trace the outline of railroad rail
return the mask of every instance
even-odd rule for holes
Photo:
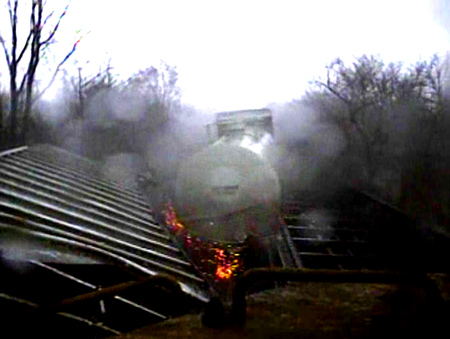
[[[363,224],[347,221],[346,225],[342,225],[342,220],[339,220],[338,211],[328,208],[311,209],[307,206],[305,206],[299,201],[290,200],[285,202],[282,209],[282,217],[285,223],[285,227],[289,235],[290,241],[293,247],[293,255],[298,268],[308,268],[312,269],[316,268],[331,269],[381,269],[372,251],[368,240],[369,236],[369,229]]]
[[[450,254],[449,249],[450,239],[446,236],[432,230],[428,225],[424,225],[419,221],[413,220],[400,210],[386,202],[379,199],[368,193],[349,190],[327,199],[286,199],[282,207],[282,215],[285,225],[286,238],[289,239],[291,256],[295,256],[296,268],[323,269],[382,270],[436,272],[450,272],[450,265],[446,259]],[[304,196],[309,196],[307,191]]]

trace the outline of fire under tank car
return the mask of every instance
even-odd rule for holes
[[[272,114],[269,109],[217,113],[215,125],[209,124],[208,134],[215,140],[206,148],[184,161],[179,168],[173,200],[166,209],[166,222],[196,266],[210,282],[222,301],[229,301],[236,278],[246,270],[255,267],[278,266],[280,261],[277,255],[280,223],[281,225],[280,208],[281,190],[278,176],[271,164],[267,155],[273,147],[273,133]],[[215,126],[216,132],[211,131]]]

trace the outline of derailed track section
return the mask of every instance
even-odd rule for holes
[[[368,230],[364,226],[350,223],[338,226],[336,219],[337,211],[323,208],[309,210],[298,201],[288,201],[283,206],[282,215],[293,244],[301,267],[308,268],[344,269],[374,269],[381,268],[377,263],[368,243]]]
[[[10,320],[23,317],[22,321],[40,320],[32,322],[39,328],[60,337],[68,334],[49,331],[58,327],[51,324],[55,318],[63,318],[64,329],[70,333],[70,325],[84,336],[97,336],[126,331],[153,322],[160,321],[184,311],[189,307],[207,301],[209,297],[209,286],[175,244],[167,230],[156,223],[147,203],[129,176],[120,181],[110,181],[99,164],[50,146],[37,146],[29,148],[24,147],[0,154],[0,249],[1,259],[0,306],[3,313],[15,314]],[[144,287],[137,287],[100,300],[90,301],[70,306],[62,311],[48,312],[47,305],[119,284],[159,275],[170,276],[178,283],[185,297],[181,298],[169,285],[159,282],[155,286],[150,282]],[[21,320],[9,323],[20,325]],[[37,310],[47,309],[43,314]]]
[[[450,272],[449,264],[442,258],[448,257],[449,239],[433,232],[417,222],[413,221],[398,209],[366,193],[347,190],[326,199],[318,199],[311,194],[299,194],[299,197],[285,200],[282,209],[282,216],[292,245],[290,250],[296,257],[296,266],[300,268],[323,269],[378,270],[408,270],[428,272]]]

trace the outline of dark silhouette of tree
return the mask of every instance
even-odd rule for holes
[[[308,101],[318,107],[323,119],[335,125],[341,130],[347,141],[347,151],[359,152],[363,156],[369,183],[373,180],[377,167],[377,159],[384,154],[393,152],[402,153],[406,139],[398,140],[398,127],[404,128],[405,123],[410,127],[421,125],[420,130],[415,131],[414,138],[420,137],[420,144],[414,143],[414,153],[428,154],[432,148],[439,122],[442,117],[442,72],[439,59],[436,55],[429,61],[421,61],[405,70],[400,63],[386,65],[378,58],[364,55],[356,60],[352,65],[346,66],[342,60],[337,59],[327,66],[327,76],[325,80],[320,79],[314,82],[315,87],[309,94]],[[406,128],[411,137],[412,128]],[[414,141],[408,139],[406,143]]]
[[[141,71],[129,78],[125,86],[125,92],[137,97],[144,102],[144,118],[150,128],[157,128],[170,120],[170,115],[176,110],[180,94],[177,84],[178,78],[178,73],[174,67],[162,62],[159,68],[153,66]]]
[[[0,87],[0,146],[3,145],[4,133],[3,134],[4,119],[6,111],[7,94]]]
[[[83,120],[86,118],[85,114],[86,106],[96,95],[103,91],[109,90],[114,88],[116,84],[114,77],[111,72],[112,68],[110,59],[105,69],[100,68],[97,74],[87,77],[83,75],[83,68],[78,66],[78,74],[75,76],[69,76],[66,72],[63,79],[65,90],[68,95],[67,101],[70,108],[68,114],[68,119],[78,119]]]
[[[93,156],[94,150],[98,148],[101,149],[106,145],[110,146],[114,144],[117,136],[124,134],[120,131],[116,131],[116,134],[107,132],[108,127],[118,125],[114,115],[118,105],[121,101],[118,97],[119,93],[115,78],[111,72],[112,68],[109,60],[105,67],[101,66],[97,74],[86,76],[83,67],[79,65],[77,75],[70,75],[65,70],[62,79],[62,92],[58,102],[60,106],[59,112],[64,112],[58,124],[56,141],[58,139],[58,145],[85,156]],[[101,138],[106,138],[105,133],[114,135],[112,136],[108,135],[106,141]]]
[[[8,132],[11,144],[24,143],[26,140],[30,125],[30,116],[34,98],[39,96],[34,93],[35,75],[42,56],[46,49],[48,49],[53,42],[62,20],[66,14],[69,5],[67,5],[57,21],[49,30],[45,36],[45,32],[50,25],[49,21],[55,12],[52,12],[44,17],[44,9],[46,2],[41,0],[37,0],[31,1],[30,16],[29,20],[30,24],[30,29],[23,45],[19,47],[18,26],[19,21],[18,14],[19,0],[8,0],[7,6],[9,13],[11,32],[11,38],[10,45],[5,39],[3,35],[0,35],[0,42],[3,48],[9,72],[10,79],[9,86],[9,115]],[[74,45],[72,49],[57,66],[53,77],[52,82],[60,68],[73,53],[81,38]],[[23,67],[21,62],[28,58],[28,65]],[[26,68],[20,80],[20,68]]]

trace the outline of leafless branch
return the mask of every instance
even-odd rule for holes
[[[14,21],[15,14],[17,10],[18,0],[15,0],[14,7],[14,11],[13,9],[10,0],[8,0],[8,9],[10,18],[10,22],[11,26],[13,26],[15,19]]]
[[[9,68],[11,67],[11,60],[10,55],[6,46],[5,41],[1,35],[0,36],[0,42],[2,45],[5,55],[7,63]]]
[[[50,18],[53,16],[54,12],[53,10],[46,18],[44,21],[43,26],[45,26]],[[45,4],[44,5],[45,7]]]
[[[55,80],[57,75],[61,68],[64,64],[74,52],[76,49],[77,44],[78,44],[81,39],[81,37],[73,46],[72,50],[66,55],[64,59],[60,62],[55,70],[51,79],[47,86],[38,94],[36,95],[34,101],[33,99],[33,103],[40,99],[43,95],[52,85]]]
[[[69,3],[68,3],[55,26],[51,32],[47,39],[40,43],[41,46],[46,45],[52,40],[55,35],[64,16],[66,15],[68,7],[69,7]],[[46,23],[48,18],[47,18],[44,23],[44,24]],[[49,15],[51,16],[53,13],[53,12]]]
[[[324,87],[328,90],[338,98],[348,105],[351,105],[351,101],[344,97],[338,92],[332,88],[333,87],[326,84],[323,82],[319,81],[318,84]]]
[[[18,57],[16,62],[19,63],[23,56],[29,45],[30,40],[32,35],[32,31],[30,28],[30,31],[25,43],[21,52]]]
[[[12,58],[11,63],[16,66],[16,60],[17,40],[17,12],[18,0],[16,0],[14,4],[14,9],[12,13],[11,11],[11,7],[9,6],[11,24],[12,32],[12,48],[11,52]]]

